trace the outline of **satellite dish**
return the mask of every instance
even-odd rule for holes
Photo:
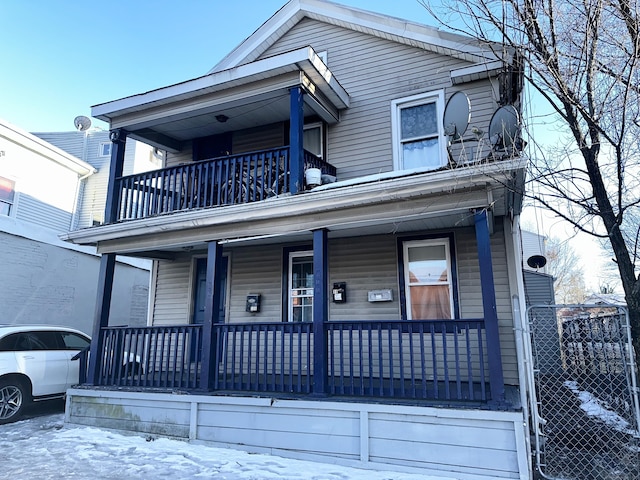
[[[457,91],[449,98],[444,111],[443,121],[445,133],[452,141],[460,139],[467,129],[470,119],[470,103],[466,94],[461,91]]]
[[[527,263],[529,267],[537,269],[544,267],[546,265],[547,261],[545,257],[541,255],[533,255],[527,259]]]
[[[489,127],[489,137],[494,149],[503,150],[512,147],[519,137],[519,116],[517,110],[511,105],[505,105],[496,110],[491,119]]]
[[[85,131],[89,129],[91,125],[91,121],[88,117],[84,116],[77,116],[74,120],[74,124],[75,126],[78,131]]]

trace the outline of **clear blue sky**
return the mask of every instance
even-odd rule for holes
[[[90,116],[91,106],[173,84],[203,75],[280,8],[287,0],[114,0],[102,1],[82,0],[0,0],[0,118],[30,132],[74,130],[73,119],[79,115]],[[415,0],[341,0],[337,3],[436,26],[427,11]],[[94,126],[107,127],[105,123],[92,119]]]

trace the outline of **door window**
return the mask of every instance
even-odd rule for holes
[[[311,322],[313,319],[313,287],[314,283],[313,264],[313,256],[311,251],[305,251],[301,252],[291,252],[289,258],[289,262],[288,283],[289,287],[288,304],[288,321],[293,322]]]

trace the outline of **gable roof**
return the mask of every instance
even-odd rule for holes
[[[73,171],[82,176],[95,173],[98,170],[88,163],[76,157],[44,140],[13,125],[7,121],[0,118],[0,138],[4,138],[13,143],[29,150],[39,155],[63,166]]]
[[[209,74],[254,61],[287,32],[304,18],[308,18],[372,35],[389,40],[476,63],[484,63],[498,60],[497,54],[488,47],[481,46],[473,38],[442,31],[436,28],[389,16],[345,6],[324,0],[291,0],[212,68]]]

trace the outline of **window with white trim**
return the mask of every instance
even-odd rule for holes
[[[323,159],[323,127],[321,122],[304,125],[303,134],[303,145],[305,150]]]
[[[447,164],[446,143],[443,126],[444,98],[444,91],[434,92],[416,95],[392,101],[392,135],[394,151],[394,166],[395,170],[424,169],[437,169]]]
[[[449,240],[444,238],[435,239],[410,241],[403,242],[404,277],[407,319],[423,320],[428,319],[453,319],[454,306],[452,265]]]
[[[11,216],[13,207],[15,200],[15,181],[2,177],[0,177],[0,215]]]
[[[99,151],[98,155],[101,157],[111,156],[111,145],[113,145],[109,142],[104,142],[99,144]]]
[[[288,282],[289,289],[288,296],[288,321],[293,322],[311,322],[313,318],[313,295],[314,291],[313,256],[313,251],[295,251],[289,253]]]

